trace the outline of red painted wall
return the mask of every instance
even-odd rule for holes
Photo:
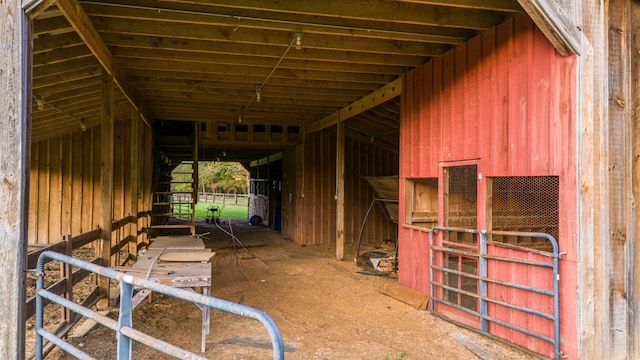
[[[562,351],[575,359],[577,341],[575,305],[577,284],[576,247],[576,131],[575,127],[576,57],[562,58],[526,15],[521,15],[481,35],[422,66],[407,73],[402,98],[400,133],[400,194],[405,194],[405,179],[412,178],[438,177],[439,163],[476,159],[482,178],[478,183],[478,227],[482,228],[485,220],[484,193],[486,176],[558,176],[560,183],[559,243],[561,252],[567,253],[560,262],[561,286],[561,315]],[[429,266],[428,233],[402,226],[399,230],[399,283],[429,293]],[[404,197],[401,195],[400,212],[401,223],[406,219]]]

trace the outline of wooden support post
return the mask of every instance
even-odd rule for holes
[[[336,259],[340,261],[344,259],[345,215],[344,207],[345,203],[344,197],[345,191],[344,183],[345,167],[345,133],[344,122],[337,122],[336,158]]]
[[[134,219],[130,227],[130,234],[135,237],[135,241],[129,241],[129,259],[133,261],[137,261],[138,227],[138,204],[139,182],[140,177],[139,170],[140,139],[139,132],[139,111],[133,108],[131,112],[130,145],[131,151],[130,176],[130,212]]]
[[[0,221],[0,263],[2,267],[0,274],[0,292],[2,296],[2,304],[0,314],[3,324],[0,328],[0,359],[25,359],[25,290],[26,276],[25,276],[29,197],[31,93],[31,79],[32,23],[21,9],[22,1],[0,1],[0,54],[0,95],[0,136],[2,143],[0,151]]]
[[[297,187],[296,192],[295,218],[294,233],[294,240],[299,244],[306,244],[304,236],[306,226],[305,221],[305,210],[304,206],[305,188],[304,180],[305,180],[304,171],[305,173],[304,165],[305,147],[303,135],[303,142],[295,146],[296,176],[296,183]]]
[[[65,290],[64,297],[69,300],[73,301],[73,268],[71,264],[61,263],[61,278],[65,279]],[[62,237],[66,247],[65,250],[65,255],[73,256],[73,248],[72,239],[71,235],[66,235]],[[65,307],[61,307],[63,320],[68,324],[72,323],[72,319],[73,313],[69,309]]]
[[[113,89],[114,85],[113,78],[108,72],[103,70],[102,75],[102,112],[101,135],[101,231],[99,245],[97,251],[97,256],[100,260],[100,264],[104,266],[111,266],[111,258],[110,254],[111,250],[113,205],[113,183],[114,161],[114,132],[113,109]],[[110,289],[109,278],[100,276],[99,285],[102,293],[105,297],[98,303],[98,310],[106,310],[108,307],[109,293]]]
[[[630,28],[635,30],[632,35],[632,40],[630,45],[631,63],[631,80],[630,99],[634,99],[629,110],[633,117],[631,133],[631,140],[632,154],[640,154],[640,123],[638,119],[640,112],[640,103],[637,99],[640,94],[640,38],[638,34],[640,27],[640,3],[631,1],[631,21]],[[637,206],[634,206],[632,218],[636,220],[630,222],[630,227],[635,235],[629,239],[630,243],[629,266],[630,266],[629,293],[631,304],[630,314],[640,314],[640,244],[638,238],[640,231]],[[628,358],[640,358],[640,318],[636,316],[630,316],[628,325],[630,338]],[[640,157],[636,155],[631,157],[631,189],[633,196],[633,200],[637,203],[640,192]]]
[[[609,312],[607,300],[610,290],[603,284],[610,276],[608,264],[603,264],[604,259],[602,242],[609,237],[606,217],[602,215],[602,209],[608,209],[608,195],[610,191],[607,179],[607,161],[602,159],[608,153],[606,141],[608,134],[605,106],[609,98],[608,87],[601,85],[607,83],[606,68],[608,56],[605,37],[609,31],[605,19],[604,3],[582,1],[582,18],[585,19],[583,32],[586,37],[581,55],[577,58],[578,66],[576,127],[577,131],[576,153],[577,157],[577,218],[577,240],[579,244],[577,248],[578,283],[581,289],[577,293],[576,310],[577,332],[580,344],[575,357],[583,359],[607,358],[608,344],[612,330],[608,323]]]
[[[198,150],[201,131],[200,124],[199,122],[194,122],[193,158],[193,162],[192,167],[193,167],[192,184],[192,201],[191,222],[192,226],[191,229],[191,233],[194,237],[196,233],[195,228],[195,211],[198,200],[199,170],[199,166],[198,162],[199,156]]]

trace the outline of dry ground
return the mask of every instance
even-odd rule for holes
[[[355,249],[352,245],[345,248],[345,258],[350,261],[335,262],[333,245],[302,247],[283,238],[278,233],[263,227],[253,227],[242,221],[234,221],[233,226],[234,233],[256,257],[248,260],[245,250],[234,251],[232,239],[211,225],[203,223],[198,228],[199,233],[211,231],[210,239],[205,244],[217,253],[213,260],[213,296],[254,307],[264,311],[275,320],[285,341],[285,359],[473,359],[477,357],[451,335],[461,333],[498,359],[530,359],[530,357],[502,344],[444,321],[423,310],[418,310],[380,292],[393,278],[355,274],[359,269],[353,260]],[[151,303],[146,301],[134,310],[134,327],[199,354],[200,343],[201,311],[194,305],[156,294]],[[213,310],[211,317],[211,332],[207,338],[207,350],[204,356],[213,359],[269,359],[272,355],[269,338],[263,327],[256,321]],[[70,339],[72,343],[99,359],[115,359],[115,336],[111,330],[98,326],[83,337]],[[166,359],[171,358],[134,343],[133,359]],[[62,359],[71,358],[56,349],[47,359]],[[111,317],[118,318],[113,311]]]

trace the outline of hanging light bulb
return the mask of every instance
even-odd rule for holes
[[[302,31],[300,30],[296,30],[294,34],[295,38],[295,49],[298,50],[302,49],[301,40],[302,35]]]
[[[259,88],[256,92],[256,102],[261,102],[261,91]]]

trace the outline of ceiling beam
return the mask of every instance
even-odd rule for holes
[[[282,49],[286,48],[293,36],[293,32],[267,29],[261,29],[246,28],[235,31],[230,27],[223,27],[207,24],[172,23],[170,27],[165,23],[159,21],[143,20],[132,21],[124,18],[100,18],[100,22],[96,22],[96,29],[101,33],[115,33],[123,35],[140,35],[160,37],[175,37],[183,40],[204,40],[252,45],[270,45]],[[452,47],[447,44],[396,40],[376,38],[369,38],[365,41],[358,37],[343,35],[334,35],[311,33],[303,33],[303,48],[330,50],[347,50],[355,52],[389,54],[412,56],[437,56]]]
[[[517,0],[520,4],[547,38],[554,46],[559,53],[564,56],[576,55],[580,55],[581,46],[580,45],[581,33],[577,26],[570,20],[556,0]]]
[[[23,5],[22,7],[26,14],[28,16],[33,19],[40,15],[56,2],[56,0],[23,0]]]
[[[253,44],[249,47],[240,43],[201,39],[185,39],[169,35],[165,36],[136,35],[128,34],[124,37],[120,34],[104,32],[102,36],[106,43],[110,46],[118,47],[118,51],[125,48],[132,48],[162,50],[170,50],[199,53],[213,55],[221,54],[278,59],[282,55],[283,49],[277,46],[261,44]],[[407,66],[414,67],[425,63],[430,57],[426,55],[422,56],[394,54],[388,54],[324,49],[304,48],[288,53],[287,59],[298,60],[308,60],[357,64],[379,64],[389,66]]]
[[[304,127],[307,134],[321,130],[346,120],[400,95],[402,91],[403,77],[398,78],[383,87],[360,99],[348,105],[332,114],[325,117]]]
[[[211,13],[210,9],[200,7],[203,12],[197,13],[199,8],[185,8],[183,3],[150,3],[146,1],[139,0],[135,6],[124,4],[86,2],[82,4],[90,17],[117,18],[135,20],[141,20],[162,21],[174,24],[179,23],[214,25],[237,30],[241,28],[262,30],[266,29],[290,32],[294,28],[301,28],[306,33],[337,35],[395,40],[438,43],[456,45],[466,41],[466,31],[453,28],[445,29],[416,25],[398,24],[390,29],[378,29],[351,27],[327,24],[317,24],[302,21],[299,15],[280,16],[277,20],[245,16]]]
[[[365,6],[361,0],[339,0],[317,1],[283,0],[266,2],[258,0],[219,0],[214,3],[207,0],[194,0],[190,2],[196,4],[232,8],[239,10],[255,10],[269,12],[275,14],[279,13],[301,15],[310,15],[322,18],[327,17],[345,19],[364,19],[382,22],[416,24],[485,30],[504,20],[501,13],[492,11],[469,8],[447,6],[446,1],[438,5],[382,0],[368,0]]]
[[[396,0],[399,2],[407,2],[423,4],[439,5],[469,9],[474,9],[511,12],[519,12],[522,10],[516,3],[511,0],[494,0],[490,1],[482,0]]]
[[[102,39],[89,18],[80,5],[77,0],[57,0],[56,4],[65,17],[93,54],[108,74],[113,77],[115,83],[135,109],[140,111],[142,118],[149,127],[151,126],[147,119],[147,115],[143,113],[138,104],[138,98],[134,90],[129,87],[127,80],[120,71],[118,71],[113,56],[107,46]]]

